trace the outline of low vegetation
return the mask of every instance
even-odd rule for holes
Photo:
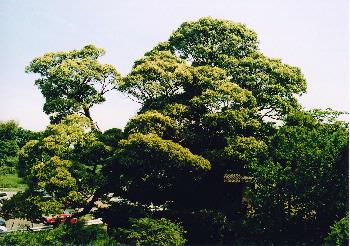
[[[110,237],[104,229],[100,225],[84,226],[81,222],[73,225],[66,225],[62,224],[52,230],[36,232],[31,232],[21,231],[8,233],[0,237],[0,244],[3,245],[33,246],[48,245],[56,246],[67,245],[92,245],[96,246],[103,245],[111,245],[109,246],[117,245],[116,241]]]
[[[26,182],[20,177],[16,174],[6,174],[4,175],[0,175],[0,190],[4,190],[2,189],[9,190],[24,191],[28,186]]]

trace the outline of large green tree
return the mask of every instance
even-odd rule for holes
[[[0,166],[1,170],[0,173],[11,173],[15,172],[18,164],[18,155],[19,149],[25,145],[27,141],[39,138],[40,133],[29,131],[31,130],[26,130],[19,126],[17,122],[13,121],[6,121],[4,122],[0,122]]]
[[[231,81],[252,92],[257,101],[257,104],[261,117],[265,117],[279,119],[286,113],[293,109],[300,107],[296,99],[295,95],[300,95],[306,91],[306,82],[299,68],[282,63],[280,59],[276,59],[267,57],[259,51],[257,36],[255,32],[247,28],[245,25],[225,20],[213,19],[209,17],[192,22],[184,22],[171,36],[167,45],[170,50],[189,62],[194,66],[200,66],[207,65],[219,67],[226,71]]]
[[[343,185],[347,182],[346,172],[348,137],[347,126],[324,116],[323,112],[304,113],[296,98],[306,91],[306,82],[299,68],[285,64],[281,60],[267,57],[258,49],[257,34],[242,24],[210,18],[202,18],[197,21],[183,23],[170,37],[168,41],[159,44],[134,63],[133,70],[122,80],[113,67],[96,62],[102,51],[93,46],[86,46],[82,50],[48,54],[34,60],[26,70],[42,75],[36,82],[46,99],[44,109],[56,125],[50,125],[40,140],[28,142],[21,150],[21,167],[30,185],[28,191],[17,196],[4,206],[13,214],[19,213],[20,207],[13,206],[16,200],[23,200],[22,206],[31,209],[36,217],[49,213],[56,213],[65,208],[76,208],[84,206],[88,212],[96,200],[107,194],[113,193],[119,198],[99,214],[109,223],[109,230],[128,226],[128,218],[162,217],[181,222],[187,232],[188,243],[229,243],[248,234],[269,240],[278,235],[287,235],[290,229],[314,240],[337,219],[343,217],[347,205],[342,198],[347,192]],[[90,111],[92,105],[103,102],[105,91],[116,88],[141,104],[138,114],[127,123],[124,132],[117,129],[111,129],[103,133],[92,130]],[[78,112],[84,114],[87,118],[67,115]],[[337,193],[333,194],[330,188],[334,183]],[[42,196],[38,192],[43,190],[50,196]],[[205,223],[207,227],[199,226]]]
[[[279,60],[266,57],[259,51],[256,34],[245,26],[234,22],[209,18],[203,18],[197,21],[184,23],[172,34],[168,41],[161,43],[136,62],[132,70],[120,83],[119,90],[123,91],[141,103],[139,114],[128,123],[125,133],[130,134],[116,158],[115,165],[120,167],[121,172],[133,170],[132,182],[123,174],[120,181],[123,187],[122,197],[144,204],[159,204],[176,214],[180,211],[188,216],[208,208],[212,215],[216,213],[223,213],[223,220],[236,225],[233,229],[237,235],[244,215],[244,207],[242,203],[245,181],[249,173],[248,164],[255,163],[266,155],[268,142],[274,131],[273,123],[269,119],[282,119],[290,110],[300,108],[296,96],[306,91],[306,81],[298,68],[284,64]],[[204,172],[192,171],[163,158],[169,154],[158,152],[168,145],[172,158],[183,160],[171,146],[178,146],[210,163],[210,168]],[[193,175],[190,180],[184,172]],[[193,225],[184,229],[193,230]],[[224,177],[237,177],[230,180]]]
[[[66,116],[75,113],[81,113],[92,120],[90,110],[93,105],[101,103],[105,101],[104,95],[108,92],[115,89],[117,84],[120,79],[120,75],[112,65],[99,63],[98,58],[105,54],[105,51],[92,45],[88,45],[79,50],[74,50],[66,52],[47,53],[41,57],[35,58],[26,69],[26,72],[38,73],[40,76],[35,82],[41,91],[45,99],[45,103],[43,108],[44,112],[50,116],[51,122],[56,123]]]
[[[60,213],[67,209],[75,209],[82,208],[90,203],[87,202],[92,199],[90,209],[96,199],[93,196],[97,190],[104,186],[107,178],[101,170],[106,163],[106,159],[112,154],[113,147],[105,144],[99,140],[97,135],[104,135],[101,133],[97,134],[93,131],[92,122],[84,116],[75,115],[71,115],[66,117],[58,124],[49,125],[40,138],[36,140],[31,140],[22,147],[19,153],[20,162],[19,164],[21,173],[28,183],[29,188],[23,193],[18,193],[11,199],[5,202],[2,208],[2,213],[7,217],[15,217],[26,218],[34,220],[40,219],[43,215],[47,215]],[[20,201],[20,205],[15,205]]]
[[[347,124],[333,120],[328,110],[325,115],[322,111],[313,111],[309,112],[295,112],[289,115],[273,137],[269,146],[269,154],[263,163],[250,163],[254,182],[250,187],[247,197],[250,208],[248,215],[248,224],[252,235],[282,243],[289,243],[307,241],[317,244],[321,243],[330,225],[344,217],[348,209],[348,189],[349,137]]]

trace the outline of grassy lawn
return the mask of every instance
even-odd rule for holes
[[[0,189],[3,190],[25,190],[27,187],[22,178],[18,177],[18,175],[16,174],[7,174],[3,175],[0,175]]]

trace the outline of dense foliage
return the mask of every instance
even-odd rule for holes
[[[222,224],[215,227],[221,232],[211,233],[214,239],[205,241],[198,237],[189,234],[190,243],[224,242],[229,243],[243,233],[247,210],[243,203],[246,178],[252,175],[249,167],[254,164],[260,166],[263,160],[268,156],[270,140],[277,128],[267,120],[276,119],[283,120],[285,115],[296,109],[301,109],[295,97],[306,90],[306,82],[299,69],[285,64],[278,60],[265,57],[258,49],[256,34],[243,25],[228,21],[203,18],[198,21],[185,23],[173,33],[167,42],[161,43],[136,62],[132,70],[121,82],[119,89],[139,101],[142,105],[139,114],[128,123],[125,133],[132,139],[138,134],[138,144],[132,146],[131,150],[115,156],[115,165],[120,165],[122,190],[119,194],[125,199],[145,205],[156,204],[165,209],[160,213],[184,221],[203,211],[212,211],[208,215],[216,217]],[[158,144],[149,144],[152,138],[154,142],[162,141],[164,145],[171,142],[206,160],[209,164],[205,173],[196,171],[184,170],[193,177],[184,176],[182,167],[164,159],[164,154],[158,152],[163,148]],[[189,222],[184,222],[185,230],[190,231],[196,226]],[[238,181],[224,181],[227,175],[234,175]],[[166,147],[176,159],[183,161],[184,158],[176,157],[176,151]],[[133,172],[129,179],[129,171],[125,166],[130,166]],[[155,169],[159,164],[163,169]],[[171,176],[164,168],[169,168]]]
[[[325,245],[338,245],[336,246],[347,245],[349,242],[349,222],[348,213],[345,217],[335,223],[330,227],[330,231],[325,239]]]
[[[183,23],[165,42],[160,43],[135,62],[131,71],[123,79],[111,65],[102,65],[96,60],[105,52],[91,45],[79,50],[47,54],[32,61],[27,71],[41,74],[36,82],[46,99],[44,110],[53,121],[39,137],[19,146],[19,171],[30,187],[24,192],[16,194],[12,199],[4,203],[1,213],[7,217],[18,217],[36,220],[45,215],[61,213],[64,209],[79,210],[74,216],[80,216],[90,211],[98,200],[104,206],[93,213],[107,223],[107,231],[120,242],[141,245],[166,245],[201,244],[268,243],[285,244],[322,243],[330,228],[328,240],[338,241],[345,240],[343,229],[344,221],[331,227],[335,222],[343,218],[348,210],[348,155],[349,141],[348,124],[336,120],[341,113],[329,109],[304,111],[296,98],[306,91],[306,81],[299,68],[285,64],[281,60],[267,57],[259,50],[257,35],[243,24],[203,17],[197,21]],[[93,105],[104,101],[104,94],[111,89],[117,89],[140,103],[140,110],[127,124],[124,130],[114,128],[101,133],[92,120],[89,110]]]
[[[259,236],[284,241],[295,241],[301,238],[305,241],[309,240],[314,243],[320,243],[328,230],[329,226],[344,216],[348,208],[348,202],[346,198],[348,194],[348,148],[348,130],[346,124],[338,122],[323,123],[316,119],[311,113],[298,112],[292,114],[287,117],[284,124],[272,138],[269,158],[265,161],[265,165],[257,164],[251,165],[252,173],[255,183],[251,185],[247,196],[251,210],[249,228]]]
[[[28,130],[26,130],[21,127],[14,121],[8,121],[6,122],[0,122],[0,175],[7,174],[11,174],[16,173],[18,162],[18,155],[19,149],[23,147],[29,140],[36,139],[39,137],[40,133],[33,132]]]
[[[20,151],[20,161],[19,168],[21,173],[28,182],[29,187],[24,193],[20,192],[15,195],[13,199],[5,202],[2,209],[4,216],[7,217],[14,216],[23,218],[38,219],[43,215],[57,214],[66,209],[72,209],[79,208],[87,204],[87,200],[93,195],[96,189],[104,184],[105,178],[101,171],[101,167],[105,164],[105,160],[109,155],[113,148],[98,140],[97,135],[91,130],[93,129],[91,121],[86,117],[75,115],[70,115],[63,119],[60,124],[49,125],[38,140],[30,140]],[[21,206],[14,206],[15,200],[21,200]],[[101,132],[99,135],[104,136]]]
[[[123,243],[130,245],[156,245],[163,246],[172,245],[176,246],[185,244],[184,233],[182,227],[170,221],[163,218],[158,220],[147,218],[141,218],[137,219],[130,219],[130,225],[126,228],[117,228],[115,232],[118,242]]]
[[[85,226],[82,223],[78,223],[73,225],[60,225],[52,230],[36,232],[25,232],[27,231],[12,232],[0,237],[0,245],[34,246],[49,245],[55,246],[68,245],[95,245],[93,246],[111,245],[109,246],[117,245],[117,242],[107,234],[105,230],[99,225]]]
[[[52,122],[58,122],[67,115],[80,112],[83,112],[85,116],[91,119],[90,109],[94,104],[98,104],[105,101],[104,95],[109,91],[115,89],[117,83],[121,76],[112,65],[104,64],[100,64],[97,59],[103,55],[105,51],[92,45],[86,45],[83,49],[66,52],[48,53],[41,57],[35,58],[26,69],[26,72],[38,73],[41,77],[34,82],[38,86],[46,100],[43,108],[44,112],[49,115]]]

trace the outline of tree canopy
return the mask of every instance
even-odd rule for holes
[[[293,239],[300,237],[313,243],[321,243],[320,235],[324,236],[333,222],[344,217],[348,207],[348,202],[345,198],[348,194],[348,175],[349,139],[348,128],[346,124],[334,121],[329,122],[322,116],[323,120],[317,119],[320,115],[318,110],[310,112],[298,112],[288,115],[283,126],[281,126],[271,140],[268,160],[264,163],[251,163],[251,173],[257,185],[252,185],[249,189],[249,193],[247,197],[252,208],[250,212],[252,228],[257,228],[257,234],[282,240]]]
[[[262,116],[280,118],[284,114],[295,108],[300,106],[297,101],[295,95],[300,95],[306,91],[306,81],[299,68],[284,64],[278,59],[268,58],[258,50],[258,42],[256,33],[242,24],[224,20],[208,18],[202,18],[197,21],[183,23],[171,36],[169,40],[168,48],[188,61],[194,66],[199,66],[208,65],[222,68],[226,71],[231,81],[252,92],[257,101],[258,108]]]
[[[0,174],[14,173],[18,165],[18,154],[20,149],[25,145],[27,141],[39,138],[40,133],[35,132],[28,130],[23,129],[17,122],[13,121],[8,121],[4,122],[0,122]]]
[[[30,140],[20,151],[19,155],[20,161],[19,166],[21,173],[28,182],[29,188],[23,193],[19,193],[11,200],[4,204],[2,209],[7,217],[14,214],[22,218],[28,217],[32,219],[40,219],[44,215],[56,214],[61,212],[66,209],[73,209],[85,206],[98,187],[103,185],[104,179],[100,166],[105,165],[105,160],[109,155],[113,148],[99,141],[92,130],[92,122],[88,118],[77,115],[70,115],[63,119],[60,124],[49,125],[43,133],[42,137],[37,140]],[[23,208],[13,211],[12,202],[16,201],[16,197],[23,201]]]
[[[41,57],[35,58],[26,69],[26,72],[38,73],[41,76],[35,82],[41,91],[45,99],[45,103],[43,109],[50,117],[51,121],[56,123],[68,115],[76,113],[82,113],[87,117],[91,119],[90,109],[93,105],[101,103],[105,101],[104,95],[109,91],[116,89],[117,84],[121,77],[120,75],[112,65],[98,63],[98,58],[105,54],[105,51],[92,45],[88,45],[79,50],[74,50],[66,52],[47,53]]]

